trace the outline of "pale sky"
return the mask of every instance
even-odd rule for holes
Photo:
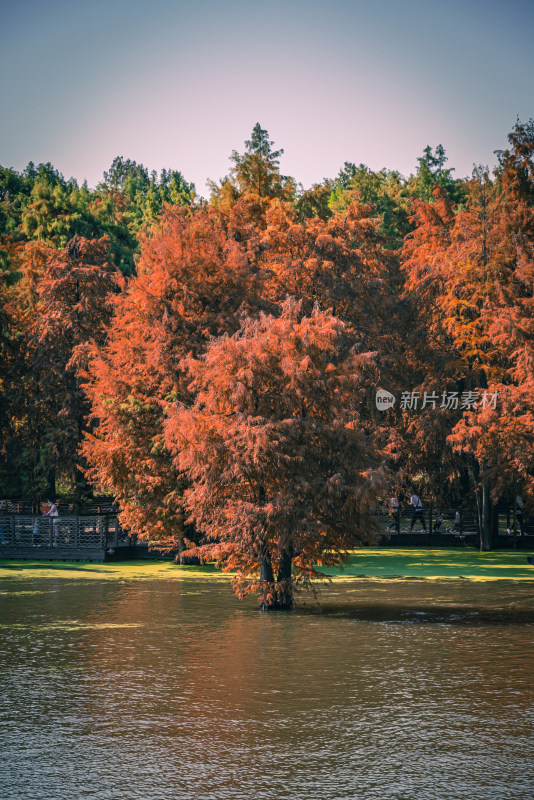
[[[384,166],[409,175],[426,145],[443,144],[457,177],[470,174],[473,163],[495,164],[494,150],[504,148],[517,117],[524,121],[534,116],[534,3],[529,0],[341,0],[274,0],[262,3],[239,0],[149,0],[93,0],[89,3],[76,0],[0,0],[0,164],[21,170],[30,161],[49,161],[64,174],[95,186],[118,154],[154,169],[176,168],[204,194],[206,178],[218,179],[228,172],[230,151],[241,150],[256,121],[267,128],[277,147],[285,148],[280,170],[306,185],[335,176],[345,161],[363,162],[375,170]]]

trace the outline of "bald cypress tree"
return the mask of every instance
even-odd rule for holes
[[[245,152],[241,154],[234,150],[231,156],[231,160],[234,165],[230,174],[238,189],[241,194],[251,193],[256,194],[260,197],[273,197],[278,196],[285,197],[291,194],[293,184],[291,180],[280,174],[279,165],[280,156],[284,153],[283,149],[273,150],[274,142],[269,139],[268,131],[261,128],[260,124],[256,122],[251,135],[251,139],[245,141]]]
[[[211,341],[204,357],[186,359],[195,401],[191,407],[180,404],[168,410],[166,441],[177,465],[192,482],[183,497],[192,522],[205,534],[205,544],[194,550],[205,558],[215,558],[222,568],[235,571],[234,588],[239,597],[258,590],[262,609],[290,610],[292,606],[294,585],[320,577],[316,564],[332,565],[342,562],[355,543],[372,540],[377,526],[371,514],[382,486],[379,467],[380,455],[373,436],[367,435],[358,415],[367,382],[374,374],[371,356],[357,353],[343,321],[315,306],[309,317],[302,314],[302,304],[290,298],[284,303],[279,317],[263,314],[255,319],[246,316],[238,333]]]

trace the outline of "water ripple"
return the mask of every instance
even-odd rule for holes
[[[532,756],[534,628],[527,621],[530,606],[526,590],[501,587],[484,601],[480,587],[432,587],[381,586],[342,589],[294,614],[260,615],[251,599],[241,603],[233,598],[227,586],[157,581],[152,592],[148,583],[70,582],[52,585],[53,579],[37,578],[27,592],[10,596],[8,579],[1,581],[0,676],[3,684],[0,711],[0,795],[3,800],[138,800],[240,800],[248,796],[261,800],[528,800],[533,797]]]

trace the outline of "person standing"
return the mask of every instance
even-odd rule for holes
[[[516,500],[516,524],[519,529],[520,535],[524,535],[523,520],[523,516],[524,504],[522,499],[520,495],[517,495]]]
[[[440,511],[435,520],[433,531],[434,529],[434,532],[441,532],[441,525],[443,524],[444,520],[444,516],[442,511]]]
[[[400,531],[400,505],[396,495],[393,495],[389,500],[389,513],[393,520],[393,525],[396,532],[399,533]],[[389,531],[389,525],[388,528]]]
[[[36,517],[34,520],[32,532],[32,546],[40,546],[40,526],[39,519]]]
[[[55,548],[57,546],[59,534],[59,524],[57,518],[59,516],[57,507],[54,501],[48,500],[49,510],[45,514],[45,516],[53,517],[52,526],[52,544]]]
[[[423,504],[421,499],[418,495],[414,490],[411,496],[410,500],[410,504],[412,507],[412,518],[410,530],[412,533],[415,522],[418,520],[421,522],[424,532],[426,532],[426,525],[423,512]]]
[[[55,517],[59,516],[58,511],[56,504],[52,501],[48,500],[47,503],[49,505],[49,509],[45,514],[45,516]]]

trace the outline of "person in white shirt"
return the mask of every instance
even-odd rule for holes
[[[423,504],[419,496],[414,492],[411,497],[410,502],[413,510],[412,514],[412,518],[410,531],[412,531],[415,523],[418,519],[421,523],[424,531],[426,532],[426,525],[423,512]]]
[[[45,516],[57,517],[59,515],[58,512],[56,504],[52,501],[48,500],[47,502],[49,506],[49,510],[45,513]]]

